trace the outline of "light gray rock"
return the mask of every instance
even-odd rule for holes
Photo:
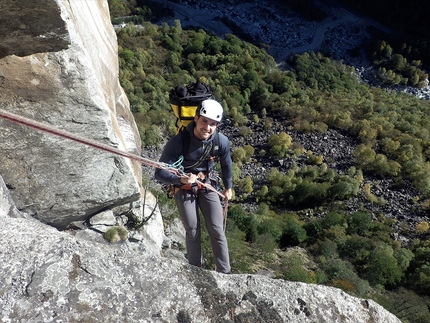
[[[0,176],[0,218],[3,217],[26,217],[24,214],[18,211],[10,195],[9,191],[4,182],[3,178]]]
[[[108,211],[101,212],[90,218],[89,222],[91,226],[100,225],[113,226],[117,224],[117,221],[115,216],[112,211],[113,210],[106,210]]]
[[[178,218],[174,218],[172,222],[166,227],[165,232],[165,233],[171,244],[178,246],[185,246],[185,230],[183,225],[180,219]]]
[[[116,35],[110,22],[107,1],[87,1],[39,0],[32,2],[10,2],[1,4],[2,20],[11,23],[0,26],[0,109],[41,122],[65,131],[132,153],[140,154],[140,140],[127,98],[119,84]],[[85,220],[102,210],[128,204],[140,198],[141,167],[138,163],[65,139],[31,129],[0,118],[0,172],[14,199],[18,209],[45,222],[62,229],[72,222]]]
[[[0,236],[0,318],[2,322],[207,322],[269,322],[322,323],[331,322],[360,323],[364,322],[381,323],[401,323],[398,319],[373,301],[353,297],[335,288],[273,279],[258,275],[225,275],[191,266],[185,263],[184,258],[170,252],[169,257],[156,256],[149,252],[142,243],[122,242],[110,244],[92,230],[82,230],[77,234],[59,231],[34,219],[0,217],[0,227],[5,228]]]

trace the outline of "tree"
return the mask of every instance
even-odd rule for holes
[[[398,72],[402,72],[404,69],[407,63],[406,58],[405,58],[400,54],[396,54],[391,57],[389,65],[390,68],[393,69]]]
[[[130,10],[125,3],[119,0],[108,0],[109,8],[111,19],[115,18],[116,17],[122,17],[127,16],[130,14]]]
[[[233,161],[241,164],[242,162],[246,161],[246,151],[245,149],[241,147],[236,147],[232,152],[231,156]]]
[[[239,205],[233,205],[229,207],[228,212],[228,217],[229,219],[234,221],[239,228],[243,231],[245,230],[245,219],[247,216],[245,210]]]
[[[296,254],[291,254],[293,255],[289,255],[282,265],[284,274],[282,278],[289,281],[295,281],[309,283],[316,283],[316,278],[315,273],[309,270],[305,269],[303,261],[300,256]]]
[[[253,189],[253,182],[250,176],[248,174],[245,178],[239,181],[238,186],[239,191],[243,193],[248,194],[252,193]]]
[[[357,195],[360,183],[355,179],[354,178],[346,177],[341,177],[337,182],[333,183],[329,189],[328,190],[328,195],[333,199],[343,200],[351,197],[355,195]]]
[[[400,282],[403,275],[402,271],[399,267],[392,248],[387,245],[381,245],[371,254],[368,265],[364,272],[365,272],[365,276],[371,284],[375,286],[379,284],[383,286],[393,286]]]
[[[376,152],[370,147],[365,145],[366,144],[359,144],[354,152],[355,157],[356,155],[357,164],[361,167],[365,167],[373,162],[376,156]]]
[[[344,226],[345,222],[345,220],[343,216],[339,213],[331,211],[332,212],[328,212],[328,213],[321,222],[323,228],[326,229],[335,226]]]
[[[289,217],[286,221],[285,227],[280,241],[281,247],[294,246],[298,245],[304,241],[306,240],[307,236],[306,230],[301,225],[298,220],[293,217]]]
[[[355,212],[351,214],[347,217],[347,225],[348,223],[347,232],[349,234],[357,234],[363,236],[370,236],[372,230],[374,226],[372,218],[370,214],[365,212],[362,212],[358,211],[360,212]]]
[[[270,147],[270,152],[273,156],[281,158],[285,157],[287,153],[288,148],[291,146],[292,140],[291,136],[290,136],[284,132],[280,132],[282,133],[272,135],[269,139],[268,143]]]

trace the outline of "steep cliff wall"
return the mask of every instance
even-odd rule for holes
[[[0,108],[118,148],[130,152],[140,154],[140,141],[136,125],[130,112],[127,98],[119,84],[116,35],[110,23],[107,1],[91,1],[38,0],[29,2],[15,1],[1,1],[0,9]],[[25,128],[0,118],[0,173],[9,189],[18,209],[59,228],[65,228],[71,222],[85,220],[99,211],[130,203],[140,198],[141,167],[128,160],[59,138]]]

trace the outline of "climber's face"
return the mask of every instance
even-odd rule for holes
[[[199,140],[206,140],[210,138],[210,137],[214,132],[219,123],[218,122],[203,116],[195,116],[194,119],[195,123],[194,132],[194,136]]]

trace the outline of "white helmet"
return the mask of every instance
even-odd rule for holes
[[[198,111],[197,115],[206,117],[212,120],[219,122],[221,122],[221,121],[223,114],[223,109],[221,105],[216,101],[212,99],[207,99],[202,102],[198,110]]]

